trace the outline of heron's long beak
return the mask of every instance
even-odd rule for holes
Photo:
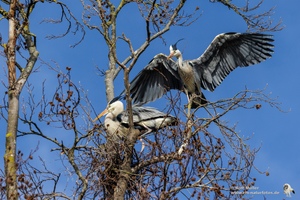
[[[166,58],[169,59],[173,57],[175,53],[175,51],[172,51],[168,57]]]
[[[106,109],[100,113],[93,121],[94,122],[100,118],[104,115],[108,113],[108,110]]]

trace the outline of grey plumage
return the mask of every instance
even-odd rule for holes
[[[172,116],[157,110],[157,109],[150,107],[144,107],[133,105],[132,109],[134,128],[140,130],[142,134],[146,134],[151,132],[156,131],[166,126],[172,126],[178,123],[178,119]],[[104,115],[106,115],[104,123],[108,133],[112,135],[123,135],[128,132],[129,124],[129,119],[128,112],[124,108],[124,104],[120,101],[120,97],[116,97],[108,103],[107,108],[93,120],[95,121]]]
[[[161,97],[168,91],[172,89],[183,91],[188,95],[188,99],[194,97],[192,108],[197,107],[206,103],[206,99],[202,93],[201,88],[212,91],[221,84],[227,75],[237,67],[245,67],[259,63],[265,60],[271,56],[273,45],[273,40],[271,35],[255,33],[224,33],[216,36],[209,46],[201,56],[192,60],[183,60],[181,52],[177,48],[176,44],[170,46],[170,55],[159,54],[154,57],[149,63],[131,82],[130,92],[134,103],[139,104],[144,104],[155,100]],[[174,56],[179,60],[175,62],[170,58]]]
[[[178,73],[177,67],[175,62],[171,59],[167,59],[167,56],[163,54],[159,54],[154,57],[144,69],[131,81],[130,86],[130,91],[133,102],[139,104],[144,104],[155,100],[161,97],[168,91],[172,89],[176,89],[179,90],[183,89],[183,84]],[[122,94],[124,94],[124,90]]]

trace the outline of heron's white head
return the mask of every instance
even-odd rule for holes
[[[107,113],[111,113],[116,116],[123,112],[124,110],[124,106],[122,102],[118,100],[119,101],[116,101],[112,103],[110,101],[110,105],[109,103],[106,109],[107,111]]]
[[[124,111],[124,107],[123,103],[115,98],[116,99],[111,100],[108,104],[105,110],[103,111],[93,120],[94,122],[103,116],[107,114],[112,114],[114,118],[115,117],[116,117]]]
[[[174,50],[172,46],[174,45],[171,45],[170,48],[170,53],[168,57],[169,59],[173,57],[179,58],[179,57],[181,54],[181,52],[177,49]]]
[[[176,57],[177,59],[181,56],[181,52],[180,52],[178,48],[177,50],[177,43],[182,40],[184,39],[181,39],[179,40],[174,44],[169,46],[171,47],[168,49],[170,49],[170,53],[168,57],[168,59],[173,58],[171,57]]]

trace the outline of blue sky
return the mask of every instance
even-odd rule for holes
[[[298,126],[300,121],[299,117],[300,109],[300,98],[298,93],[300,89],[299,79],[300,71],[298,59],[300,55],[300,43],[298,39],[300,26],[300,14],[299,10],[300,4],[299,0],[290,0],[284,1],[275,0],[264,3],[260,8],[260,12],[276,5],[273,16],[275,24],[281,19],[284,30],[274,33],[275,45],[273,57],[265,62],[248,68],[238,69],[231,73],[213,93],[204,90],[206,97],[210,100],[214,100],[231,97],[238,92],[247,88],[253,90],[266,88],[266,93],[271,93],[271,97],[278,98],[282,109],[289,112],[281,112],[265,104],[260,110],[240,110],[227,115],[223,119],[232,124],[237,123],[237,128],[243,136],[252,136],[250,143],[253,148],[261,147],[256,157],[255,165],[261,170],[270,172],[270,176],[256,175],[257,181],[255,186],[258,187],[257,191],[279,192],[279,195],[266,195],[266,199],[282,199],[286,198],[282,191],[283,183],[290,183],[297,193],[291,199],[300,199],[300,159],[298,152],[300,143]],[[37,45],[41,58],[47,62],[56,61],[63,71],[67,65],[72,67],[72,78],[75,83],[79,83],[88,91],[89,97],[95,109],[100,112],[105,108],[106,104],[104,81],[104,77],[98,76],[99,72],[96,67],[106,70],[108,65],[107,58],[107,48],[101,36],[95,31],[88,31],[85,40],[75,48],[68,48],[79,39],[81,34],[69,35],[65,38],[54,40],[46,40],[45,35],[61,33],[65,30],[63,25],[40,24],[42,12],[45,18],[58,18],[59,14],[55,12],[55,6],[45,7],[49,4],[39,4],[36,8],[44,11],[35,14],[32,24],[37,25],[31,29],[38,37]],[[187,27],[175,27],[165,34],[166,46],[159,40],[154,41],[141,57],[131,74],[131,79],[158,53],[169,53],[169,45],[181,38],[186,38],[180,43],[179,47],[183,54],[184,59],[192,59],[201,55],[208,45],[217,34],[225,32],[245,32],[247,28],[245,22],[231,11],[217,3],[213,4],[206,1],[195,1],[200,8],[201,16],[198,21]],[[129,12],[118,20],[119,29],[118,34],[125,33],[128,38],[134,38],[133,44],[136,49],[143,42],[145,34],[138,31],[145,26],[140,17],[130,18],[131,15],[137,14],[135,7],[128,7]],[[38,73],[32,74],[29,81],[33,84],[37,92],[41,91],[41,81],[46,80],[46,84],[50,86],[56,82],[55,73],[51,73],[45,66],[41,66]],[[18,148],[28,152],[36,147],[37,142],[29,137],[18,139]],[[50,153],[51,146],[40,145],[40,150],[45,153],[43,158],[54,164],[61,161],[52,158],[54,153]],[[115,95],[119,94],[123,89],[123,78],[121,72],[116,80]],[[119,42],[118,56],[124,59],[128,54],[128,50],[123,42]],[[2,20],[0,24],[3,41],[6,41],[7,24]],[[80,17],[81,3],[71,3],[76,11],[76,16]],[[150,105],[160,108],[167,101],[163,98]],[[4,133],[0,140],[0,154],[4,155]],[[0,64],[2,68],[6,68],[5,59],[1,55]],[[6,126],[4,120],[0,119],[3,134]],[[252,199],[263,199],[263,195],[254,195]],[[6,82],[6,77],[1,73],[0,80]],[[5,89],[1,84],[0,94],[4,94]],[[67,135],[59,136],[67,140]],[[4,161],[0,159],[1,169]],[[26,88],[21,97],[25,96]]]

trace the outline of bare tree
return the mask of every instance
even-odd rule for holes
[[[5,171],[6,195],[7,199],[18,199],[18,191],[17,168],[18,166],[16,160],[17,156],[16,151],[16,140],[18,127],[19,109],[20,105],[19,96],[37,61],[39,53],[36,47],[36,37],[30,30],[30,17],[36,4],[41,2],[35,1],[26,1],[23,3],[18,0],[13,0],[9,1],[5,0],[0,1],[9,8],[6,11],[1,5],[0,10],[1,17],[8,20],[8,39],[7,43],[2,43],[2,37],[1,40],[1,46],[3,47],[3,51],[7,60],[8,78],[7,94],[8,100],[8,105],[3,107],[7,109],[7,123],[5,151],[4,159],[5,163]],[[24,58],[25,62],[24,66],[22,66],[21,62],[16,60],[17,52],[22,56],[19,57]],[[66,8],[64,4],[58,3],[61,7],[61,11]],[[62,18],[66,15],[62,12]],[[47,2],[57,2],[48,0]],[[20,73],[16,73],[18,69]]]
[[[272,17],[273,13],[275,9],[275,6],[264,12],[261,12],[257,14],[253,14],[251,13],[258,9],[264,2],[264,0],[261,0],[258,2],[253,3],[248,0],[242,6],[238,6],[238,4],[235,4],[230,1],[226,0],[210,0],[210,2],[215,3],[220,3],[232,10],[241,17],[242,17],[248,27],[248,30],[254,32],[252,31],[257,31],[261,32],[266,31],[277,31],[282,30],[281,21],[277,22],[279,23],[274,23]]]
[[[34,40],[32,35],[28,26],[28,19],[31,12],[29,9],[26,13],[21,4],[17,1],[9,1],[9,8],[8,12],[1,10],[2,16],[6,17],[9,22],[9,32],[8,41],[6,45],[4,45],[4,51],[6,55],[7,59],[8,73],[8,117],[7,121],[6,142],[6,152],[4,157],[5,163],[6,184],[7,196],[8,199],[18,199],[17,177],[16,174],[17,169],[16,160],[16,139],[18,123],[19,103],[19,96],[26,81],[31,72],[38,57],[39,53],[36,49]],[[29,54],[28,62],[24,68],[20,67],[16,61],[16,45],[18,37],[22,37],[25,41],[27,50]],[[17,79],[16,66],[18,66],[21,73]]]
[[[119,159],[107,159],[116,163],[109,164],[112,169],[105,167],[105,171],[98,173],[111,180],[110,185],[104,188],[104,194],[109,198],[122,199],[127,196],[129,198],[136,196],[143,198],[155,197],[159,199],[173,198],[178,193],[187,188],[193,188],[200,196],[209,196],[212,191],[219,197],[224,195],[221,191],[230,191],[234,185],[246,188],[253,183],[248,183],[250,171],[253,165],[256,150],[250,150],[250,147],[244,144],[244,139],[239,137],[235,131],[219,119],[228,112],[243,106],[245,102],[250,102],[254,99],[246,97],[249,91],[242,94],[238,94],[235,98],[210,104],[207,109],[211,106],[208,119],[196,118],[191,109],[186,112],[175,104],[170,108],[185,116],[186,122],[174,130],[154,135],[154,141],[148,140],[149,149],[147,153],[136,153],[134,148],[140,133],[131,129],[126,137],[122,141],[116,140],[107,135],[106,147],[114,158],[119,155]],[[163,37],[163,34],[170,30],[172,26],[187,26],[194,22],[200,16],[196,13],[199,8],[195,6],[195,12],[186,14],[183,10],[187,1],[122,1],[116,5],[110,1],[87,1],[81,0],[85,9],[84,22],[87,27],[93,30],[97,30],[104,38],[108,47],[109,68],[105,73],[106,95],[109,102],[114,96],[113,87],[113,81],[120,70],[124,70],[124,84],[127,91],[129,91],[129,74],[139,57],[143,53],[153,40]],[[116,20],[121,10],[125,9],[125,5],[135,3],[145,20],[145,42],[135,49],[132,45],[131,40],[124,34],[117,36],[116,31]],[[244,6],[240,7],[228,1],[211,1],[221,3],[231,9],[244,19],[250,31],[273,31],[280,30],[280,23],[274,25],[268,18],[272,13],[273,8],[259,15],[252,15],[251,12],[257,9],[264,2],[262,1],[250,8],[249,0]],[[124,40],[128,45],[129,56],[122,61],[118,59],[116,52],[116,44],[118,39]],[[207,129],[212,123],[219,128],[222,137],[217,137]],[[131,100],[127,92],[127,111],[131,113]],[[95,18],[101,19],[101,26],[92,23]],[[204,157],[195,157],[195,149],[199,154]],[[229,146],[230,153],[225,151],[225,146]],[[255,91],[258,96],[264,94],[259,91]],[[163,148],[165,144],[171,148],[167,150]],[[264,99],[270,103],[275,103],[269,99]],[[99,152],[100,157],[107,153]],[[200,188],[200,192],[194,188]],[[240,169],[244,169],[241,174]]]
[[[5,173],[0,176],[7,178],[5,183],[0,179],[1,186],[6,186],[6,190],[1,190],[2,197],[6,192],[7,198],[17,199],[18,193],[26,199],[54,199],[58,198],[67,199],[177,199],[181,196],[203,198],[213,197],[217,198],[244,197],[243,193],[255,184],[256,178],[251,176],[250,172],[255,167],[254,162],[255,156],[259,149],[252,149],[246,142],[251,138],[243,138],[236,132],[235,127],[227,123],[224,116],[228,113],[240,108],[259,109],[263,104],[268,104],[279,109],[279,104],[262,90],[253,91],[249,90],[241,91],[231,98],[209,103],[205,109],[207,116],[200,118],[195,115],[196,110],[185,109],[181,103],[179,94],[169,93],[170,106],[165,109],[181,119],[180,125],[143,137],[145,150],[140,153],[139,131],[134,129],[132,117],[130,121],[129,131],[124,138],[107,135],[102,124],[92,124],[92,117],[96,113],[84,88],[75,84],[71,78],[71,66],[62,71],[55,63],[41,63],[57,74],[57,83],[54,94],[49,94],[46,86],[43,87],[42,98],[36,100],[34,88],[27,84],[29,100],[24,102],[26,109],[19,115],[19,95],[37,59],[38,55],[35,44],[35,36],[29,30],[29,18],[35,4],[41,1],[31,1],[21,5],[19,1],[3,1],[11,5],[9,11],[0,10],[2,15],[10,21],[13,32],[8,43],[2,45],[7,58],[9,83],[8,92],[1,107],[1,116],[8,121],[7,137],[7,145]],[[199,18],[197,6],[192,13],[183,12],[187,0],[175,1],[158,1],[122,0],[117,4],[109,0],[81,0],[84,9],[82,21],[87,28],[98,31],[105,41],[107,46],[109,65],[105,73],[106,96],[108,101],[114,97],[114,81],[120,71],[124,70],[124,85],[128,92],[129,86],[129,75],[141,55],[155,39],[163,39],[164,34],[174,26],[188,26]],[[43,166],[41,170],[30,164],[38,147],[29,157],[24,159],[21,151],[16,153],[15,145],[17,133],[19,138],[34,135],[57,146],[51,150],[62,159],[62,164],[76,181],[72,189],[72,197],[56,187],[62,175],[51,171],[43,159],[39,158]],[[145,22],[145,40],[136,50],[132,44],[132,39],[124,34],[117,36],[117,18],[128,4],[135,4]],[[274,25],[269,21],[273,8],[259,15],[252,15],[252,11],[256,10],[262,1],[250,8],[248,0],[244,6],[238,6],[229,1],[210,1],[223,4],[243,18],[251,31],[273,31],[280,30],[279,23]],[[46,134],[42,128],[45,125],[72,133],[71,144],[67,145],[58,139]],[[14,57],[17,47],[16,42],[19,37],[27,42],[24,51],[28,51],[27,65],[23,68],[17,63]],[[118,59],[116,42],[123,40],[128,46],[128,57],[123,60]],[[67,12],[73,16],[66,5],[57,1],[46,1],[57,3],[62,10],[62,17]],[[127,111],[132,112],[130,96],[127,92]],[[41,186],[46,182],[51,182],[52,188],[49,192]],[[17,126],[18,119],[28,126],[24,129]],[[16,65],[21,75],[16,79]],[[79,22],[73,19],[79,27]]]

